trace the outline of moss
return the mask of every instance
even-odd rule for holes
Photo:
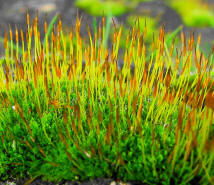
[[[200,27],[209,26],[214,27],[214,14],[213,12],[201,9],[197,9],[193,10],[190,14],[189,18],[188,19],[188,15],[185,21],[188,25],[192,26],[196,26]]]
[[[104,16],[110,13],[110,14],[114,16],[118,16],[128,12],[129,11],[136,6],[134,6],[135,4],[133,3],[125,4],[120,1],[108,1],[90,0],[76,0],[75,5],[75,6],[84,10],[90,14],[94,16]]]
[[[153,39],[153,32],[156,37],[159,30],[158,27],[158,20],[149,16],[139,16],[139,23],[140,33],[141,33],[144,31],[145,27],[145,19],[146,21],[147,33],[145,38],[144,38],[147,43],[151,43]],[[138,25],[137,16],[128,16],[127,19],[128,26],[132,28],[133,26],[137,26],[135,27],[138,28]],[[127,38],[129,31],[126,27],[122,25],[122,38]],[[126,39],[122,39],[120,42],[121,49],[122,48],[126,48]]]
[[[53,30],[51,40],[45,39],[45,50],[41,49],[37,29],[35,29],[34,39],[36,56],[32,56],[31,40],[32,36],[28,33],[31,26],[27,23],[27,55],[17,61],[18,55],[9,55],[8,38],[5,36],[5,65],[0,65],[1,76],[0,83],[0,179],[8,180],[8,173],[12,177],[23,177],[23,173],[28,175],[31,180],[40,176],[45,180],[53,181],[70,180],[88,180],[98,178],[116,178],[124,181],[133,180],[138,180],[148,184],[188,184],[191,179],[202,179],[200,184],[207,184],[214,175],[213,151],[212,143],[214,139],[212,133],[214,103],[213,91],[207,92],[214,84],[211,78],[212,72],[204,76],[198,73],[207,67],[211,69],[212,65],[201,66],[206,58],[201,55],[201,62],[195,61],[198,71],[194,77],[189,73],[194,60],[192,55],[199,53],[199,44],[195,47],[183,47],[182,51],[177,51],[179,56],[183,54],[182,58],[177,57],[176,64],[183,64],[182,74],[176,78],[177,69],[171,65],[172,59],[166,46],[175,36],[178,30],[171,35],[168,39],[164,37],[164,27],[153,44],[156,48],[152,52],[148,52],[147,46],[141,36],[136,37],[136,32],[131,33],[130,38],[133,42],[127,42],[127,50],[122,71],[116,68],[117,57],[121,32],[115,32],[115,40],[112,51],[105,49],[103,40],[101,38],[98,50],[100,61],[105,60],[104,62],[96,63],[95,53],[96,41],[86,45],[87,49],[83,50],[79,29],[80,25],[79,18],[77,18],[76,29],[77,34],[76,51],[77,55],[75,59],[72,49],[67,54],[65,45],[66,41],[62,31],[61,20],[58,21],[56,36]],[[147,56],[145,51],[151,54],[151,59],[147,62]],[[73,42],[71,38],[69,43],[73,48]],[[33,62],[27,62],[31,57]],[[135,67],[132,73],[132,63]],[[11,72],[15,74],[14,80]],[[23,62],[24,68],[19,63]],[[206,107],[202,107],[203,101]],[[210,57],[211,63],[214,58]],[[17,64],[14,68],[12,64]]]
[[[145,26],[145,22],[146,20],[147,33],[146,37],[146,41],[152,41],[153,36],[153,32],[156,35],[158,31],[157,27],[158,23],[158,20],[155,18],[153,18],[149,16],[140,16],[139,19],[139,26],[141,33],[144,30]],[[138,17],[135,16],[129,16],[127,19],[128,24],[132,27],[135,25],[138,26],[138,22],[136,22],[136,18]]]
[[[119,16],[130,11],[130,10],[135,9],[139,2],[151,1],[153,0],[131,0],[133,1],[125,0],[119,0],[115,1],[111,0],[107,1],[108,0],[76,0],[75,2],[75,6],[84,10],[90,14],[94,16],[105,16],[110,13],[111,15],[115,16]]]
[[[193,26],[202,27],[214,27],[214,12],[210,9],[209,9],[207,4],[202,2],[201,0],[171,0],[173,1],[168,1],[170,6],[178,12],[181,17],[183,21],[187,26],[190,26],[195,27]]]

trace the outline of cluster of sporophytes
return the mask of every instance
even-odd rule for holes
[[[145,27],[145,21],[146,19],[147,34],[145,40],[144,38],[144,42],[147,44],[149,43],[151,47],[151,44],[153,39],[153,35],[157,35],[159,27],[157,26],[158,22],[156,19],[149,16],[138,16],[140,17],[134,16],[128,16],[126,20],[128,24],[128,28],[123,25],[121,26],[123,31],[121,37],[126,38],[128,34],[129,31],[131,34],[131,28],[134,26],[135,26],[139,27],[140,31],[143,31]],[[126,40],[124,39],[122,40],[120,40],[120,49],[125,49],[127,47],[126,44]],[[112,35],[114,34],[112,31]],[[138,20],[140,21],[135,21]],[[139,22],[139,26],[138,24]],[[120,29],[119,27],[118,29]],[[129,27],[130,29],[128,29]],[[113,41],[113,38],[112,39]]]
[[[7,32],[5,36],[5,58],[1,60],[0,73],[0,179],[5,180],[10,177],[30,178],[29,182],[40,176],[44,179],[52,181],[71,180],[83,180],[101,177],[119,179],[123,181],[136,180],[150,184],[193,184],[197,182],[201,184],[213,184],[214,176],[214,136],[213,113],[214,109],[213,54],[207,59],[199,49],[200,38],[195,42],[193,33],[188,40],[185,34],[181,33],[182,48],[178,48],[172,43],[169,49],[165,43],[164,27],[162,27],[159,34],[154,37],[152,44],[152,49],[149,54],[144,42],[147,34],[147,26],[141,33],[136,25],[126,39],[127,46],[124,55],[122,69],[118,68],[118,54],[122,29],[115,29],[111,49],[105,47],[105,17],[93,34],[88,27],[89,41],[83,50],[82,46],[84,41],[80,34],[81,20],[77,17],[75,31],[70,33],[70,37],[64,37],[61,19],[53,29],[49,39],[46,20],[43,26],[46,34],[44,45],[40,40],[40,31],[37,25],[37,16],[31,25],[27,13],[27,32],[25,37],[22,31],[15,30],[16,44],[12,44],[14,35],[10,29],[10,42]],[[14,52],[14,48],[9,46],[18,46],[21,37],[22,53]],[[191,74],[191,66],[195,66],[197,70],[195,74]],[[73,36],[77,37],[74,49]],[[65,48],[69,44],[69,51]]]

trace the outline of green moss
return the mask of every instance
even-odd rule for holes
[[[101,142],[100,146],[104,157],[99,156],[98,141],[104,141],[106,130],[102,125],[108,125],[110,120],[111,108],[107,104],[108,100],[103,100],[105,101],[102,113],[103,117],[103,121],[100,125],[100,135],[94,130],[90,131],[85,119],[81,119],[87,139],[80,137],[79,147],[88,152],[89,157],[78,149],[74,144],[76,137],[73,135],[71,126],[68,123],[68,131],[72,139],[68,140],[65,129],[62,125],[64,125],[63,120],[63,113],[61,109],[50,108],[46,111],[43,110],[41,120],[38,116],[38,114],[31,104],[34,100],[35,96],[35,90],[31,83],[32,90],[32,94],[28,94],[27,97],[29,104],[25,105],[18,93],[15,87],[12,92],[14,98],[15,96],[19,104],[23,109],[24,115],[27,118],[29,107],[33,110],[28,120],[36,143],[40,146],[48,157],[44,158],[39,151],[37,146],[30,140],[30,136],[22,121],[21,117],[14,112],[11,107],[5,108],[3,120],[0,120],[1,127],[6,120],[10,135],[4,134],[5,143],[4,147],[0,141],[0,150],[4,149],[6,153],[1,153],[1,159],[0,166],[5,165],[4,170],[0,170],[2,177],[7,178],[4,174],[8,174],[10,163],[22,163],[23,165],[17,166],[12,175],[21,176],[27,172],[32,176],[43,175],[43,180],[59,181],[63,179],[72,179],[76,178],[75,171],[72,171],[76,166],[70,161],[65,153],[65,147],[61,141],[58,133],[60,126],[62,134],[66,139],[69,145],[69,151],[72,155],[73,160],[78,164],[76,172],[81,180],[85,180],[91,178],[112,177],[113,173],[117,174],[117,177],[126,180],[135,180],[150,179],[156,183],[158,182],[153,173],[152,164],[151,148],[153,147],[151,139],[152,131],[152,127],[144,125],[142,125],[143,135],[146,142],[141,142],[143,141],[138,132],[131,133],[127,127],[122,127],[119,134],[116,130],[112,131],[112,140],[114,141],[118,139],[119,143],[111,142],[110,146]],[[162,174],[167,166],[166,159],[173,147],[168,147],[162,140],[164,129],[163,125],[155,124],[155,137],[160,139],[157,152],[154,154],[157,159],[157,167]],[[145,99],[142,114],[142,119],[145,120],[151,102]],[[98,108],[99,104],[97,101],[93,111],[95,124],[99,120],[98,115]],[[169,146],[174,144],[174,133],[172,132],[168,137],[166,142]],[[53,145],[50,144],[43,133],[42,124],[43,124]],[[126,165],[119,164],[118,154],[120,154]],[[32,148],[26,146],[20,141],[28,141]],[[114,123],[113,123],[115,129],[118,124],[115,116],[113,116]],[[127,123],[126,119],[121,119],[120,125],[124,125]],[[176,110],[172,120],[176,123],[177,110]],[[48,161],[54,161],[58,166],[53,167]],[[40,100],[45,96],[45,92],[40,89],[41,93]],[[91,147],[95,148],[96,153],[94,157],[91,151]],[[125,96],[126,106],[128,106],[128,97]],[[155,105],[154,115],[159,108]],[[83,93],[88,94],[88,89],[86,88]],[[62,81],[62,88],[66,83],[66,81]],[[66,97],[62,97],[62,102],[66,101]],[[133,123],[133,117],[130,117],[130,121]],[[140,147],[144,144],[144,150]],[[149,168],[145,168],[145,162]],[[168,180],[162,177],[161,180]],[[13,140],[11,140],[10,136],[13,136]],[[87,106],[83,107],[86,111]],[[2,130],[6,130],[6,126]],[[66,87],[64,91],[68,90]]]
[[[114,16],[118,16],[123,14],[126,13],[133,8],[134,8],[134,4],[133,3],[125,4],[120,1],[109,1],[91,0],[76,0],[75,5],[75,6],[84,10],[90,14],[94,16],[104,16],[110,13],[110,14]]]
[[[125,0],[119,0],[115,1],[111,0],[76,0],[75,2],[75,6],[79,8],[84,10],[90,14],[94,16],[105,16],[109,14],[109,13],[114,16],[119,16],[130,11],[130,10],[135,9],[139,2],[151,1],[153,0],[131,0],[133,1]]]
[[[173,1],[168,1],[170,6],[178,12],[182,19],[184,23],[188,26],[207,27],[214,27],[214,12],[206,6],[208,5],[198,0],[194,1],[196,0],[171,0]]]
[[[214,27],[214,14],[213,12],[201,9],[197,9],[193,10],[190,14],[189,19],[188,17],[184,18],[187,20],[185,20],[186,24],[190,25],[191,26],[196,26],[200,27],[209,26]]]
[[[130,34],[130,39],[136,42],[127,42],[127,51],[125,56],[123,69],[118,71],[114,63],[117,58],[119,44],[120,32],[114,32],[118,40],[113,46],[113,51],[107,50],[102,39],[96,41],[101,43],[99,49],[101,60],[105,59],[105,63],[95,64],[95,54],[96,40],[90,45],[86,45],[86,51],[82,46],[81,42],[85,40],[77,37],[78,41],[69,41],[72,48],[76,42],[76,57],[72,51],[66,54],[66,40],[60,27],[62,22],[60,20],[57,27],[58,34],[56,40],[53,33],[50,43],[47,38],[45,51],[40,49],[39,37],[35,28],[35,52],[38,56],[32,56],[31,37],[28,33],[27,51],[28,57],[21,58],[24,68],[15,61],[13,55],[9,56],[10,47],[6,47],[6,52],[5,66],[0,66],[1,75],[0,82],[0,179],[5,179],[24,176],[30,179],[34,179],[40,176],[44,179],[50,181],[73,180],[89,180],[99,178],[116,178],[124,181],[131,180],[137,180],[149,184],[190,184],[191,179],[201,181],[200,184],[208,184],[214,174],[213,148],[206,146],[212,144],[213,139],[211,126],[212,122],[213,109],[212,104],[213,100],[211,95],[207,96],[206,92],[212,81],[204,83],[204,79],[196,73],[195,77],[189,74],[193,61],[192,54],[199,52],[197,44],[195,50],[191,48],[177,60],[183,65],[183,74],[178,78],[174,77],[177,71],[171,66],[172,58],[168,54],[168,47],[180,29],[179,27],[167,38],[155,39],[154,45],[162,45],[152,52],[148,51],[148,46],[144,43],[148,36],[144,38],[143,48],[148,53],[141,52],[139,45],[141,37],[136,38],[136,32]],[[159,77],[160,63],[164,62],[163,74],[166,68],[165,80]],[[127,65],[129,59],[135,66],[135,73],[131,76],[131,68]],[[144,30],[144,19],[139,21],[140,35]],[[151,58],[148,62],[152,67],[147,68],[147,54],[151,52]],[[198,103],[198,99],[205,98],[205,107]],[[151,23],[147,19],[147,32],[149,32]],[[86,60],[84,73],[82,69],[83,60]],[[190,86],[186,83],[195,78]],[[48,46],[51,46],[51,54],[49,55]],[[78,65],[72,65],[75,58]],[[212,71],[206,78],[211,79]],[[210,56],[210,62],[213,62],[213,56]],[[5,46],[9,45],[6,37]],[[34,62],[27,62],[30,57]],[[12,71],[15,75],[15,79],[12,78]],[[152,66],[152,58],[156,60]],[[17,74],[25,74],[22,78]],[[197,143],[203,144],[201,148]],[[203,84],[203,89],[198,87]],[[15,62],[16,68],[12,67]],[[209,63],[206,67],[211,68]],[[16,58],[20,58],[17,53]],[[144,79],[143,74],[147,74]],[[80,23],[75,25],[79,27]]]

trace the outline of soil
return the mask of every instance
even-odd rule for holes
[[[81,35],[87,35],[86,25],[83,21],[86,20],[92,31],[93,17],[81,10],[77,10],[77,9],[74,5],[74,0],[0,0],[0,37],[4,37],[4,32],[9,30],[9,24],[14,33],[16,26],[20,29],[22,29],[25,34],[26,32],[26,10],[30,10],[29,11],[31,19],[35,16],[38,9],[38,23],[40,28],[41,34],[41,41],[44,37],[44,18],[46,15],[48,24],[56,13],[60,13],[63,24],[68,28],[75,25],[77,12],[81,16],[83,16],[83,20],[81,27]],[[180,16],[173,10],[165,4],[163,0],[157,0],[152,2],[145,2],[139,3],[138,7],[133,11],[118,17],[114,17],[116,22],[126,24],[126,20],[127,16],[132,15],[150,15],[153,17],[160,17],[159,25],[165,24],[165,28],[166,32],[174,30],[179,26],[183,24]],[[214,28],[192,28],[184,26],[183,31],[188,35],[189,31],[194,31],[196,37],[200,32],[202,35],[202,45],[204,49],[210,49],[212,47],[214,38]],[[91,184],[100,185],[110,185],[123,184],[111,179],[95,179],[97,180],[82,182],[78,182],[64,181],[57,184],[75,185],[79,184],[84,185],[93,185]],[[17,180],[11,179],[6,182],[1,182],[0,178],[0,185],[13,184],[21,185],[25,183],[29,179],[21,180]],[[29,184],[34,185],[53,185],[57,183],[52,183],[44,181],[40,178],[39,178]],[[0,56],[3,57],[4,55],[4,48],[2,43],[0,43]],[[138,182],[129,182],[125,185],[132,185],[143,184]],[[214,0],[208,0],[209,6],[214,6]],[[101,21],[101,17],[96,17],[98,23]]]

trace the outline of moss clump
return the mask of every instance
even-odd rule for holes
[[[210,9],[209,8],[207,4],[202,2],[201,0],[171,0],[173,1],[168,1],[169,5],[178,12],[181,16],[184,22],[187,26],[196,27],[214,27],[214,12]]]
[[[81,21],[77,18],[75,33],[71,33],[69,37],[65,37],[62,28],[62,23],[59,18],[56,31],[52,30],[50,39],[45,28],[45,45],[41,44],[36,18],[32,25],[27,24],[26,45],[24,45],[23,32],[21,35],[23,54],[13,53],[13,48],[9,48],[9,43],[13,42],[12,35],[10,40],[5,32],[5,57],[0,63],[0,179],[6,180],[10,177],[26,177],[34,179],[40,176],[45,180],[55,181],[68,180],[87,180],[104,177],[118,179],[125,181],[132,180],[138,180],[143,183],[154,184],[191,184],[192,180],[200,181],[200,184],[207,184],[211,182],[214,175],[214,167],[213,146],[214,138],[212,134],[214,117],[213,72],[206,72],[207,68],[211,69],[213,67],[199,50],[197,44],[194,50],[194,37],[189,37],[186,47],[186,39],[182,33],[182,50],[177,50],[176,63],[172,65],[173,42],[169,51],[165,43],[164,26],[160,30],[157,39],[153,40],[151,54],[148,58],[145,40],[147,26],[141,34],[134,26],[124,54],[124,60],[122,69],[118,69],[118,52],[122,29],[115,30],[111,50],[105,47],[105,27],[99,26],[98,36],[93,38],[88,27],[89,43],[83,48],[83,40],[80,34]],[[189,74],[193,62],[198,71],[194,77]],[[19,42],[19,35],[16,33],[16,46]],[[179,65],[182,72],[177,76]],[[33,50],[31,40],[34,36]],[[68,51],[66,46],[68,42],[70,46]],[[29,23],[29,17],[27,13],[27,22]],[[103,26],[106,21],[103,17]],[[36,55],[32,55],[32,49]],[[74,39],[76,43],[74,50]],[[134,64],[134,70],[131,69]]]
[[[79,8],[84,10],[90,14],[94,16],[105,16],[111,14],[109,15],[115,16],[119,16],[128,12],[136,8],[136,7],[139,2],[149,1],[151,0],[135,0],[131,1],[127,0],[122,0],[116,1],[110,0],[76,0],[75,2],[75,6]]]
[[[134,4],[130,3],[129,4],[125,4],[120,1],[109,1],[91,0],[76,0],[75,5],[75,6],[84,10],[90,14],[94,16],[105,16],[109,14],[113,16],[118,16],[128,12],[129,11],[133,8],[134,8]]]

